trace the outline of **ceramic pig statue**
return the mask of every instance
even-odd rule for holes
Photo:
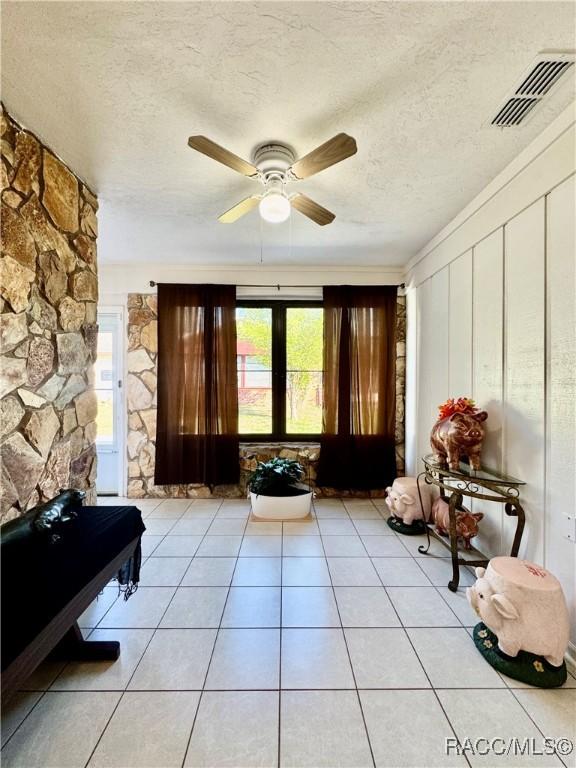
[[[467,508],[461,508],[456,511],[456,529],[457,537],[463,540],[465,549],[470,551],[471,547],[470,540],[478,534],[478,523],[483,519],[483,513],[471,513]],[[432,508],[432,517],[435,524],[437,532],[441,535],[449,535],[449,505],[446,501],[439,497],[435,501]]]
[[[498,647],[506,656],[515,657],[522,650],[544,657],[552,666],[562,666],[569,639],[569,617],[565,599],[559,581],[547,570],[530,562],[510,557],[495,557],[489,563],[487,568],[476,568],[477,582],[467,590],[468,601],[487,627],[498,636]]]
[[[462,413],[458,412],[437,421],[432,429],[430,441],[433,452],[441,464],[445,465],[447,460],[449,468],[453,470],[458,470],[461,456],[467,456],[473,470],[480,470],[480,454],[484,437],[484,428],[483,423],[487,417],[487,411],[480,411],[475,413]]]
[[[406,525],[411,525],[414,521],[423,519],[427,521],[430,519],[432,498],[430,488],[423,483],[420,484],[420,492],[424,509],[421,504],[416,477],[400,477],[395,479],[391,487],[386,488],[387,495],[385,501],[392,515],[401,520]]]

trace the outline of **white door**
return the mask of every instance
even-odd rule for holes
[[[122,310],[110,310],[98,312],[98,343],[94,385],[98,400],[97,437],[96,441],[98,460],[96,485],[98,495],[122,495],[123,454],[121,396],[122,382],[121,349],[122,327]]]

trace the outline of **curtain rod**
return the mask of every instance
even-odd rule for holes
[[[322,288],[326,286],[317,284],[311,285],[291,285],[269,284],[243,284],[236,287],[257,288],[276,288],[279,292],[281,288]],[[149,282],[150,287],[154,287],[158,285],[155,281],[151,280]],[[396,286],[404,290],[405,286],[405,283],[401,283]]]

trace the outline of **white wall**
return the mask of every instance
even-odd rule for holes
[[[521,555],[546,566],[561,580],[571,612],[571,656],[576,657],[576,544],[569,537],[570,523],[565,513],[575,514],[576,464],[575,222],[575,145],[574,108],[569,109],[412,260],[407,278],[408,314],[416,328],[408,336],[407,424],[414,427],[407,432],[407,463],[411,474],[420,469],[419,457],[429,452],[429,433],[439,404],[449,396],[470,395],[489,413],[483,463],[528,482],[521,493],[527,521]],[[485,513],[477,546],[489,555],[508,554],[516,520],[505,515],[501,505],[486,502],[474,508]]]
[[[345,284],[370,285],[399,285],[404,279],[404,268],[334,266],[329,269],[320,267],[311,267],[278,266],[267,264],[252,266],[224,266],[172,265],[168,263],[144,264],[136,269],[133,265],[119,264],[108,264],[104,261],[99,266],[99,303],[125,305],[127,294],[131,292],[154,292],[149,284],[151,280],[157,282],[234,284],[238,286],[238,296],[316,298],[321,296],[321,286]],[[275,286],[292,286],[278,291],[275,287],[265,288],[247,287],[256,285]]]

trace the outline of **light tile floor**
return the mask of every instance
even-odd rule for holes
[[[563,690],[535,690],[497,674],[477,653],[469,634],[476,621],[461,589],[455,595],[445,587],[451,570],[445,549],[435,546],[439,559],[425,558],[417,551],[421,538],[396,536],[385,523],[385,506],[379,500],[318,500],[311,521],[286,523],[249,522],[249,503],[237,500],[127,500],[102,498],[100,504],[136,503],[146,520],[141,588],[125,603],[114,586],[109,586],[79,621],[86,636],[121,640],[122,655],[116,664],[46,663],[35,672],[2,716],[3,768],[141,768],[285,766],[289,767],[386,766],[563,765],[557,757],[465,757],[445,753],[445,738],[576,738],[576,681],[572,676]],[[574,754],[564,758],[564,766],[574,766]],[[463,585],[473,578],[463,573]]]

